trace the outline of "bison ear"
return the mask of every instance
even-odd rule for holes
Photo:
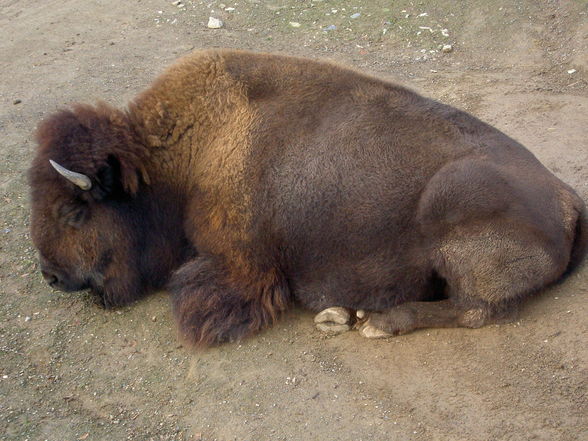
[[[120,163],[116,157],[111,154],[107,159],[106,164],[97,171],[95,178],[95,184],[89,192],[94,200],[99,201],[109,198],[121,198],[125,193],[121,177],[121,167]]]

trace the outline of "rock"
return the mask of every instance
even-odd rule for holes
[[[337,30],[337,26],[332,24],[328,26],[324,28],[323,27],[323,31],[332,31]]]
[[[353,19],[359,18],[361,15],[361,13],[355,13],[351,15],[350,18]]]
[[[224,9],[227,12],[231,12],[235,11],[235,8],[233,7],[228,7]]]
[[[290,27],[298,28],[302,25],[298,22],[289,22]]]
[[[219,29],[223,27],[224,23],[219,19],[213,17],[209,17],[209,21],[208,22],[207,27],[211,29]]]
[[[576,71],[576,69],[571,69],[566,72],[569,74],[574,74]]]
[[[14,106],[15,105],[22,103],[22,100],[20,99],[15,99],[13,102]]]
[[[449,33],[448,29],[443,29],[442,28],[441,33],[444,37],[449,37]]]
[[[453,48],[452,45],[448,44],[446,44],[442,46],[441,50],[443,53],[447,53],[452,52]]]

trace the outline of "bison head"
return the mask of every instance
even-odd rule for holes
[[[67,291],[90,289],[99,296],[104,306],[116,306],[132,302],[150,289],[160,287],[180,261],[178,226],[167,220],[153,217],[171,216],[169,207],[154,206],[156,198],[146,188],[149,181],[145,167],[144,149],[136,138],[124,113],[102,104],[96,107],[78,105],[71,110],[63,111],[51,116],[41,123],[37,132],[38,151],[29,173],[32,206],[31,225],[32,239],[40,254],[41,271],[45,279],[52,287]]]

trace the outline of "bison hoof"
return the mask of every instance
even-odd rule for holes
[[[372,325],[368,321],[362,325],[359,329],[359,334],[366,338],[372,339],[387,338],[393,336],[386,332],[379,329]]]
[[[316,326],[320,331],[333,334],[337,334],[351,330],[351,317],[349,312],[345,308],[339,307],[332,307],[324,310],[317,314],[314,319]]]

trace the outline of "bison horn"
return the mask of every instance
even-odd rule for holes
[[[77,186],[83,190],[91,190],[92,184],[90,178],[86,175],[69,170],[60,165],[53,160],[49,160],[51,165],[58,173]]]

